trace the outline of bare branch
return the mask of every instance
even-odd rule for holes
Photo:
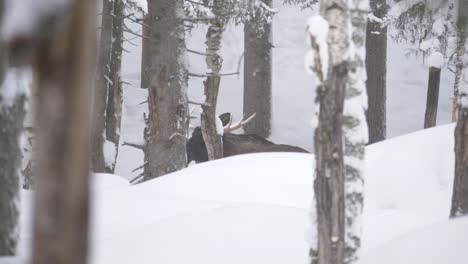
[[[142,150],[144,149],[144,145],[142,145],[135,143],[125,142],[121,145],[123,146],[127,146],[136,148]]]

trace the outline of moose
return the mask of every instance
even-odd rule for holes
[[[224,128],[223,139],[223,156],[226,157],[243,154],[265,152],[290,152],[309,153],[309,152],[301,148],[293,146],[280,144],[276,144],[261,137],[255,134],[234,134],[233,132],[243,127],[247,124],[252,121],[255,116],[255,114],[246,119],[242,118],[238,123],[232,124],[232,115],[229,113],[225,113],[219,116]],[[196,127],[187,143],[187,153],[188,163],[194,161],[197,163],[208,161],[208,155],[200,126]]]

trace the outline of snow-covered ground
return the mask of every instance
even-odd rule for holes
[[[279,153],[266,153],[233,157],[193,166],[178,172],[138,185],[129,185],[125,179],[117,175],[100,174],[95,176],[93,187],[92,250],[91,263],[207,263],[307,263],[308,245],[306,236],[315,233],[309,231],[311,210],[314,158],[309,154]],[[367,147],[363,247],[363,263],[373,263],[383,259],[389,263],[468,263],[468,259],[463,249],[468,236],[468,219],[448,222],[453,176],[453,125],[447,125],[392,139]],[[30,230],[26,224],[30,221],[31,193],[22,191],[22,253],[27,252]]]

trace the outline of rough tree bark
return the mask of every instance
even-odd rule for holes
[[[344,259],[345,239],[344,169],[343,160],[343,136],[342,132],[343,108],[348,71],[348,64],[345,57],[349,44],[348,28],[349,18],[346,0],[320,0],[320,15],[328,21],[329,25],[328,43],[329,49],[329,67],[328,72],[323,73],[326,77],[323,83],[318,87],[317,98],[320,105],[318,126],[315,132],[315,144],[316,166],[314,186],[316,205],[318,236],[317,249],[311,248],[311,263],[326,264],[342,264]]]
[[[92,0],[75,0],[66,5],[70,8],[59,14],[51,14],[40,19],[44,21],[53,21],[58,24],[52,26],[47,38],[41,38],[38,43],[34,63],[34,69],[37,75],[38,85],[37,119],[38,137],[37,178],[36,185],[34,218],[33,259],[32,264],[82,264],[87,262],[89,209],[89,166],[91,118],[91,86],[90,81],[93,74],[94,51],[96,42],[95,33],[96,2]]]
[[[364,202],[364,169],[365,147],[368,141],[369,130],[366,121],[365,111],[367,107],[366,97],[366,27],[368,19],[368,12],[369,0],[355,0],[348,2],[349,4],[351,27],[350,38],[353,44],[350,50],[349,73],[345,96],[343,122],[344,144],[345,203],[345,242],[344,263],[349,264],[357,262],[361,245],[362,221],[362,213]]]
[[[455,132],[455,177],[453,187],[452,201],[450,213],[450,217],[455,217],[468,215],[468,102],[468,84],[465,82],[461,82],[458,104],[458,117]],[[468,0],[460,0],[459,4],[458,25],[461,38],[466,39],[467,36],[466,31],[468,27]],[[468,75],[467,74],[465,65],[464,70],[464,76]]]
[[[99,49],[96,81],[95,83],[93,113],[93,131],[92,154],[92,166],[94,172],[106,172],[106,167],[104,154],[105,132],[106,116],[107,94],[111,86],[110,71],[112,40],[113,16],[112,18],[113,6],[113,0],[102,0],[103,5]]]
[[[0,44],[0,220],[0,257],[5,256],[13,256],[16,254],[18,234],[18,214],[19,184],[22,154],[19,137],[22,134],[23,122],[25,116],[24,103],[24,95],[16,90],[14,98],[7,98],[3,96],[6,89],[18,89],[15,87],[8,87],[4,84],[6,72],[8,67],[7,62],[7,52],[4,44]],[[0,1],[0,17],[3,18],[4,10],[4,1]]]
[[[244,47],[245,51],[244,64],[244,88],[243,113],[245,117],[251,116],[252,114],[256,113],[255,119],[244,127],[244,131],[249,134],[256,134],[265,138],[269,137],[271,133],[272,93],[272,24],[262,19],[261,14],[257,11],[244,25]],[[268,6],[272,6],[272,0],[261,0]]]
[[[436,126],[438,105],[440,83],[441,69],[434,67],[430,67],[429,71],[428,84],[428,88],[426,106],[425,119],[424,124],[424,128],[428,128]]]
[[[452,103],[452,122],[456,122],[457,120],[458,107],[459,89],[461,82],[461,78],[463,74],[464,66],[464,61],[463,61],[465,54],[465,47],[466,39],[464,36],[464,32],[461,31],[463,30],[458,30],[457,36],[458,40],[457,43],[457,47],[455,56],[455,68],[456,68],[455,72],[454,87]]]
[[[209,75],[204,83],[205,102],[202,106],[201,121],[201,127],[203,138],[205,142],[208,154],[208,159],[213,160],[218,159],[223,157],[223,150],[222,135],[218,134],[217,127],[218,118],[216,114],[217,99],[220,85],[220,73],[223,61],[219,53],[221,47],[222,35],[224,28],[224,22],[221,17],[223,8],[223,0],[214,0],[212,10],[214,17],[209,22],[209,26],[206,38],[206,63],[209,70]]]
[[[119,148],[122,108],[123,93],[122,89],[121,70],[122,62],[123,40],[123,30],[125,10],[125,3],[121,0],[114,0],[113,7],[112,40],[111,57],[109,78],[112,82],[108,88],[105,127],[107,144],[112,144],[112,146],[115,150],[115,156],[110,160],[106,160],[106,172],[110,173],[114,173]]]
[[[381,141],[386,138],[386,94],[387,54],[387,27],[382,27],[382,23],[369,18],[368,22],[366,38],[366,58],[367,82],[368,105],[367,116],[367,122],[369,125],[369,143],[373,143]],[[371,0],[370,5],[372,13],[376,18],[383,18],[387,14],[388,6],[385,0]]]
[[[151,57],[150,52],[150,48],[151,42],[148,38],[151,34],[151,28],[147,25],[150,25],[149,16],[145,14],[143,21],[142,30],[143,34],[142,43],[142,54],[141,75],[141,88],[145,89],[149,87],[150,79],[150,75],[149,77],[148,71],[150,67],[150,61]]]
[[[149,72],[151,79],[148,92],[149,115],[145,135],[146,143],[144,149],[145,155],[144,180],[148,180],[183,168],[187,165],[186,148],[186,137],[188,129],[188,111],[187,84],[188,74],[185,67],[185,56],[186,50],[183,17],[183,0],[170,1],[160,0],[150,0],[148,4],[149,17],[151,29],[151,45],[150,49],[151,59],[151,66]]]

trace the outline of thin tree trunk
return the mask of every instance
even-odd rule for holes
[[[94,173],[95,172],[106,172],[106,167],[104,153],[105,134],[107,95],[111,85],[110,68],[111,58],[113,18],[112,19],[113,5],[113,0],[102,0],[103,2],[102,17],[98,59],[97,74],[94,93],[93,128],[92,163]]]
[[[252,18],[244,24],[244,47],[245,51],[244,66],[244,94],[243,113],[246,118],[256,113],[255,119],[244,127],[244,131],[249,134],[256,134],[265,138],[271,135],[272,91],[272,24],[263,20],[260,13],[256,12]],[[261,0],[268,6],[272,6],[272,0]]]
[[[452,122],[457,122],[458,105],[459,89],[461,81],[461,78],[463,74],[464,64],[463,60],[465,53],[465,45],[466,39],[463,35],[464,33],[459,31],[458,34],[458,40],[456,52],[455,64],[456,68],[455,72],[454,89],[454,93],[452,101]]]
[[[362,212],[364,204],[364,187],[365,147],[368,140],[368,129],[365,112],[366,108],[366,68],[365,64],[366,60],[366,29],[368,18],[368,11],[366,7],[369,0],[356,0],[354,1],[348,1],[349,5],[351,25],[351,31],[353,47],[350,51],[350,65],[344,105],[343,128],[344,138],[345,206],[345,244],[344,263],[348,264],[352,264],[358,261],[361,246],[362,220]]]
[[[14,97],[9,99],[1,96],[6,89],[19,89],[15,87],[7,87],[4,83],[8,66],[7,63],[7,56],[6,45],[0,43],[0,257],[5,256],[13,256],[16,254],[18,238],[18,214],[19,184],[22,153],[19,138],[22,132],[25,113],[24,106],[25,96],[18,91]],[[4,10],[4,1],[0,1],[0,17],[3,18]]]
[[[430,67],[429,72],[428,88],[426,106],[425,119],[424,124],[424,128],[428,128],[436,126],[438,105],[439,93],[440,82],[441,70],[440,68]]]
[[[311,248],[312,263],[325,264],[342,264],[344,259],[345,243],[345,211],[343,149],[343,108],[348,72],[348,66],[346,60],[346,56],[349,44],[348,27],[349,20],[346,0],[321,0],[320,5],[320,15],[328,21],[329,25],[328,43],[329,47],[329,71],[325,72],[327,79],[317,88],[317,98],[320,105],[318,126],[315,132],[315,144],[316,166],[314,188],[316,203],[317,224],[318,234],[317,248]]]
[[[183,18],[183,0],[170,1],[158,0],[152,0],[148,2],[151,31],[151,68],[149,72],[151,79],[148,92],[149,111],[148,122],[145,134],[146,143],[145,148],[145,160],[144,179],[148,180],[184,168],[187,164],[186,146],[188,125],[187,72],[185,68],[185,55],[186,51]]]
[[[214,0],[212,11],[215,17],[210,20],[208,31],[206,37],[206,42],[207,46],[206,51],[206,63],[211,75],[207,77],[204,83],[205,102],[202,107],[203,111],[201,115],[201,128],[203,137],[208,153],[208,159],[211,160],[219,159],[223,157],[223,152],[222,135],[218,134],[217,127],[218,118],[216,115],[216,108],[220,82],[220,73],[222,66],[222,59],[219,54],[219,51],[221,47],[222,35],[224,30],[224,26],[221,16],[221,12],[223,4],[221,0]]]
[[[369,143],[373,143],[385,140],[386,136],[386,94],[387,54],[387,27],[382,27],[382,23],[369,19],[367,28],[366,43],[366,58],[367,80],[368,107],[367,112],[367,122],[369,125]],[[379,18],[383,18],[387,13],[388,7],[385,0],[371,0],[370,5],[373,15]]]
[[[450,217],[455,217],[468,215],[468,104],[466,103],[467,99],[468,84],[465,82],[461,82],[462,88],[459,93],[458,108],[458,118],[455,133],[455,175],[453,187],[452,201],[450,213]],[[461,0],[459,3],[458,17],[459,37],[465,41],[467,36],[466,31],[468,27],[468,0]]]
[[[151,59],[150,51],[151,41],[147,37],[143,37],[142,40],[142,55],[141,76],[141,88],[145,88],[145,89],[149,87],[150,79],[150,77],[148,71],[150,67]],[[151,34],[151,28],[147,25],[150,25],[149,16],[145,15],[143,20],[143,24],[142,28],[143,36],[150,36]]]
[[[50,33],[50,38],[41,39],[37,48],[34,66],[38,79],[37,125],[38,131],[38,168],[35,198],[33,252],[32,256],[34,264],[82,264],[87,263],[89,210],[89,174],[90,136],[91,80],[94,59],[96,3],[92,0],[74,0],[69,5],[70,10],[57,14],[52,14],[55,20],[45,16],[42,21],[56,21],[61,26],[51,25],[51,29],[61,29]]]
[[[115,153],[114,157],[106,157],[113,160],[106,160],[106,172],[110,173],[114,173],[119,148],[122,108],[123,93],[122,88],[121,73],[123,42],[123,30],[125,10],[125,5],[123,0],[114,0],[113,7],[112,47],[111,52],[110,72],[109,77],[112,81],[109,87],[108,92],[106,114],[106,138],[108,142],[107,144],[111,143],[113,148],[115,149]]]

